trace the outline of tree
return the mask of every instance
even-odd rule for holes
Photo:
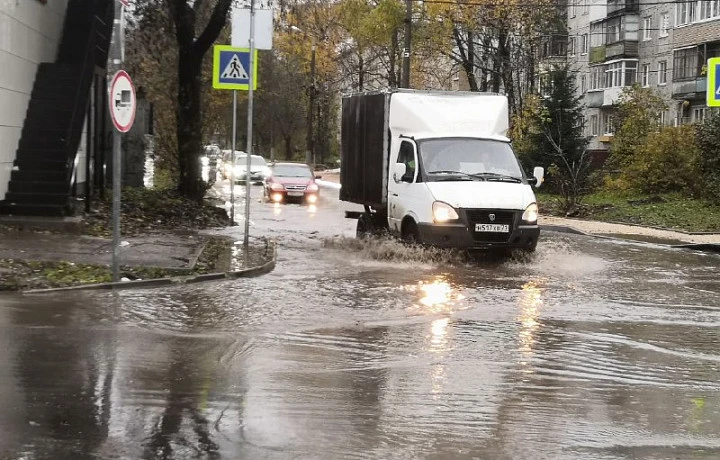
[[[590,155],[586,148],[588,140],[584,135],[583,107],[576,93],[575,77],[566,66],[550,71],[545,80],[548,84],[538,102],[525,105],[525,113],[526,117],[514,131],[519,138],[517,144],[524,149],[520,154],[524,162],[547,168],[549,180],[555,191],[563,197],[565,210],[572,213],[584,194],[588,193],[590,188]]]
[[[633,158],[639,147],[645,144],[649,134],[660,130],[660,114],[668,107],[662,98],[654,89],[641,87],[638,83],[632,86],[623,89],[618,101],[614,118],[614,123],[617,128],[610,147],[610,155],[605,166],[611,176],[616,176],[629,164],[634,161]]]
[[[204,29],[196,22],[205,0],[166,0],[173,19],[178,50],[177,135],[179,162],[179,180],[178,189],[184,196],[202,202],[205,192],[205,184],[201,178],[200,157],[202,150],[202,83],[203,57],[219,36],[226,23],[232,0],[218,0]]]

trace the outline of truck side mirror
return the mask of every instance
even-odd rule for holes
[[[543,183],[544,179],[544,168],[539,166],[534,168],[533,172],[533,176],[535,180],[535,182],[533,185],[537,188]]]
[[[393,179],[397,182],[401,182],[404,175],[405,175],[406,171],[406,165],[403,163],[395,163],[393,170]]]

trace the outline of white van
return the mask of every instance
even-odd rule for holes
[[[341,178],[340,200],[365,205],[365,213],[347,216],[358,218],[358,236],[385,230],[407,240],[444,247],[475,248],[518,248],[533,252],[539,239],[538,210],[532,187],[541,185],[544,173],[542,168],[535,168],[533,177],[526,177],[507,137],[509,118],[507,97],[495,94],[459,92],[438,92],[400,90],[391,92],[358,94],[343,99]]]

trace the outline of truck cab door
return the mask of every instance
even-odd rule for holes
[[[413,188],[417,187],[418,171],[418,164],[417,149],[415,144],[412,140],[406,139],[402,139],[396,160],[390,167],[390,177],[388,181],[388,221],[391,231],[400,232],[402,219],[412,207],[412,202]]]

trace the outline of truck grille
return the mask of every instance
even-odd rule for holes
[[[475,241],[493,243],[502,243],[507,242],[514,228],[515,215],[514,211],[486,209],[467,209],[465,212],[468,224],[468,228]],[[509,226],[509,233],[497,232],[475,232],[475,224],[505,224]]]
[[[289,191],[305,191],[306,189],[306,185],[285,185],[285,189]]]

